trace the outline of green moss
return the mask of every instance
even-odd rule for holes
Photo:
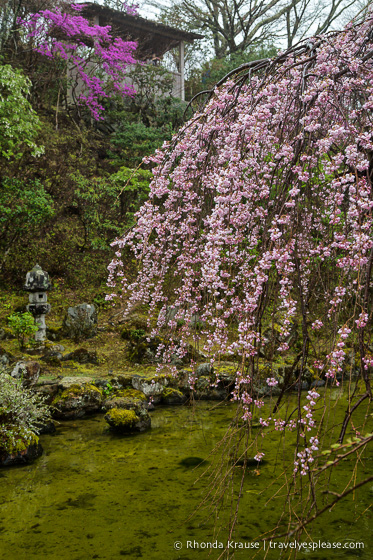
[[[16,455],[19,453],[21,453],[27,449],[27,440],[25,440],[20,438],[13,441],[7,441],[4,447],[4,449],[8,455]]]
[[[223,362],[225,363],[219,364],[220,363],[214,364],[214,369],[219,372],[225,373],[234,374],[238,371],[239,367],[236,363],[229,363]]]
[[[9,429],[9,433],[3,439],[0,444],[1,455],[16,455],[25,451],[31,445],[36,445],[39,441],[39,437],[35,434],[24,429],[25,428],[19,428],[13,427]]]
[[[115,397],[128,398],[136,400],[145,401],[147,400],[145,395],[142,392],[135,389],[125,389],[119,391],[115,393]]]
[[[114,408],[107,414],[110,419],[110,424],[116,427],[126,427],[124,426],[130,427],[140,420],[134,411],[135,410],[130,410],[120,409]]]
[[[168,387],[166,387],[163,389],[162,396],[163,398],[167,398],[169,397],[176,396],[183,397],[183,393],[180,391],[176,389]]]
[[[65,401],[71,398],[88,395],[87,393],[91,395],[94,394],[102,399],[102,391],[94,385],[90,384],[86,384],[82,385],[78,384],[72,384],[69,388],[65,389],[62,393],[58,394],[52,402],[52,406],[58,405],[57,404],[62,401]]]
[[[48,336],[50,336],[54,341],[59,339],[62,335],[63,331],[63,328],[59,326],[60,327],[56,327],[48,326],[47,330],[48,332]]]

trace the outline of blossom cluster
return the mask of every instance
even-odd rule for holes
[[[26,31],[27,37],[35,51],[48,58],[65,61],[69,70],[70,76],[75,76],[76,84],[71,84],[73,93],[79,83],[79,91],[76,95],[77,102],[88,107],[93,117],[97,120],[103,119],[101,115],[103,110],[102,99],[110,97],[116,94],[122,96],[132,96],[136,93],[132,87],[124,82],[127,67],[136,62],[133,55],[137,46],[135,42],[125,41],[121,38],[112,36],[110,26],[91,25],[87,19],[80,14],[84,6],[66,3],[63,7],[56,7],[53,11],[48,9],[29,14],[26,19],[19,18],[18,22]],[[136,7],[129,7],[131,14],[137,14]]]
[[[309,446],[302,450],[297,453],[297,458],[295,462],[295,466],[294,471],[296,474],[300,469],[300,475],[305,476],[310,469],[310,464],[314,462],[313,452],[318,450],[319,441],[318,441],[317,437],[311,437],[310,439]]]

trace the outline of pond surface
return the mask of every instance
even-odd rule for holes
[[[78,421],[60,423],[56,435],[41,437],[44,453],[32,466],[0,470],[0,560],[73,560],[106,559],[191,560],[195,558],[217,558],[220,550],[197,548],[194,542],[227,543],[227,533],[214,534],[215,518],[207,519],[207,509],[200,509],[194,517],[189,518],[205,496],[208,480],[198,478],[211,462],[210,452],[223,435],[236,410],[233,404],[216,404],[203,402],[191,407],[163,407],[152,412],[152,430],[135,436],[120,437],[109,433],[102,415]],[[299,558],[318,560],[357,558],[372,559],[373,553],[371,509],[360,517],[361,512],[369,506],[373,492],[373,483],[367,485],[351,500],[327,513],[311,526],[313,538],[333,542],[347,539],[364,542],[364,550],[319,550],[300,552]],[[273,489],[267,489],[275,477],[278,448],[272,438],[265,449],[268,462],[259,469],[254,468],[246,474],[238,528],[233,538],[235,542],[249,543],[274,526],[284,506],[284,496],[265,504]],[[267,556],[260,550],[256,558],[280,559],[279,550],[267,550]],[[236,559],[252,558],[250,550],[237,550]],[[371,456],[366,459],[365,473],[371,474]],[[217,523],[221,525],[226,517],[224,506]],[[175,542],[181,543],[182,549],[175,550]],[[207,461],[198,467],[202,459]]]

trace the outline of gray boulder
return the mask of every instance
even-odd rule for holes
[[[94,305],[92,304],[83,303],[74,307],[69,307],[63,323],[63,329],[67,337],[72,339],[78,341],[94,337],[97,333],[97,312]]]
[[[213,368],[210,363],[203,363],[199,365],[198,365],[196,369],[196,373],[197,377],[206,376],[211,376],[214,372]]]
[[[4,349],[5,348],[0,347],[0,368],[1,366],[5,367],[9,365],[12,361],[15,361],[14,357]]]
[[[316,380],[312,382],[310,386],[311,389],[315,388],[319,388],[325,386],[325,380]]]
[[[151,378],[142,377],[135,375],[132,379],[132,384],[133,388],[141,392],[155,404],[159,404],[161,401],[164,388],[169,385],[169,379],[165,376],[155,376]]]
[[[40,364],[35,361],[18,361],[13,368],[9,374],[16,379],[22,379],[22,384],[27,387],[32,386],[36,384],[39,378],[40,372]]]

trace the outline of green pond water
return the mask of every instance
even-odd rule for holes
[[[0,470],[0,558],[6,560],[58,559],[63,560],[118,559],[183,560],[218,558],[220,549],[197,548],[195,543],[227,543],[227,534],[223,531],[216,536],[214,526],[225,523],[227,508],[223,507],[218,519],[208,517],[208,510],[200,509],[194,517],[190,517],[205,495],[208,481],[199,477],[211,462],[210,451],[223,436],[236,411],[234,405],[202,402],[192,407],[163,407],[152,412],[152,429],[146,433],[124,437],[111,435],[102,416],[58,424],[57,434],[41,436],[44,453],[33,465]],[[298,557],[313,560],[325,560],[354,558],[373,559],[372,520],[371,509],[360,515],[370,504],[373,493],[373,484],[369,483],[352,498],[325,514],[312,524],[312,537],[321,541],[362,541],[365,549],[302,551]],[[264,443],[267,462],[259,470],[252,468],[245,476],[243,497],[240,506],[239,524],[233,538],[234,542],[249,543],[274,526],[284,506],[283,494],[266,504],[267,499],[279,485],[270,486],[278,472],[279,445],[273,437]],[[279,550],[267,550],[267,557],[262,549],[255,558],[274,560],[282,557]],[[372,456],[367,456],[361,468],[365,477],[372,473]],[[346,471],[345,467],[334,470],[332,485],[341,481]],[[235,557],[239,560],[253,558],[250,550],[238,550]],[[237,469],[237,485],[243,469]],[[288,453],[290,448],[284,448],[281,452]],[[202,458],[207,462],[197,466]]]

